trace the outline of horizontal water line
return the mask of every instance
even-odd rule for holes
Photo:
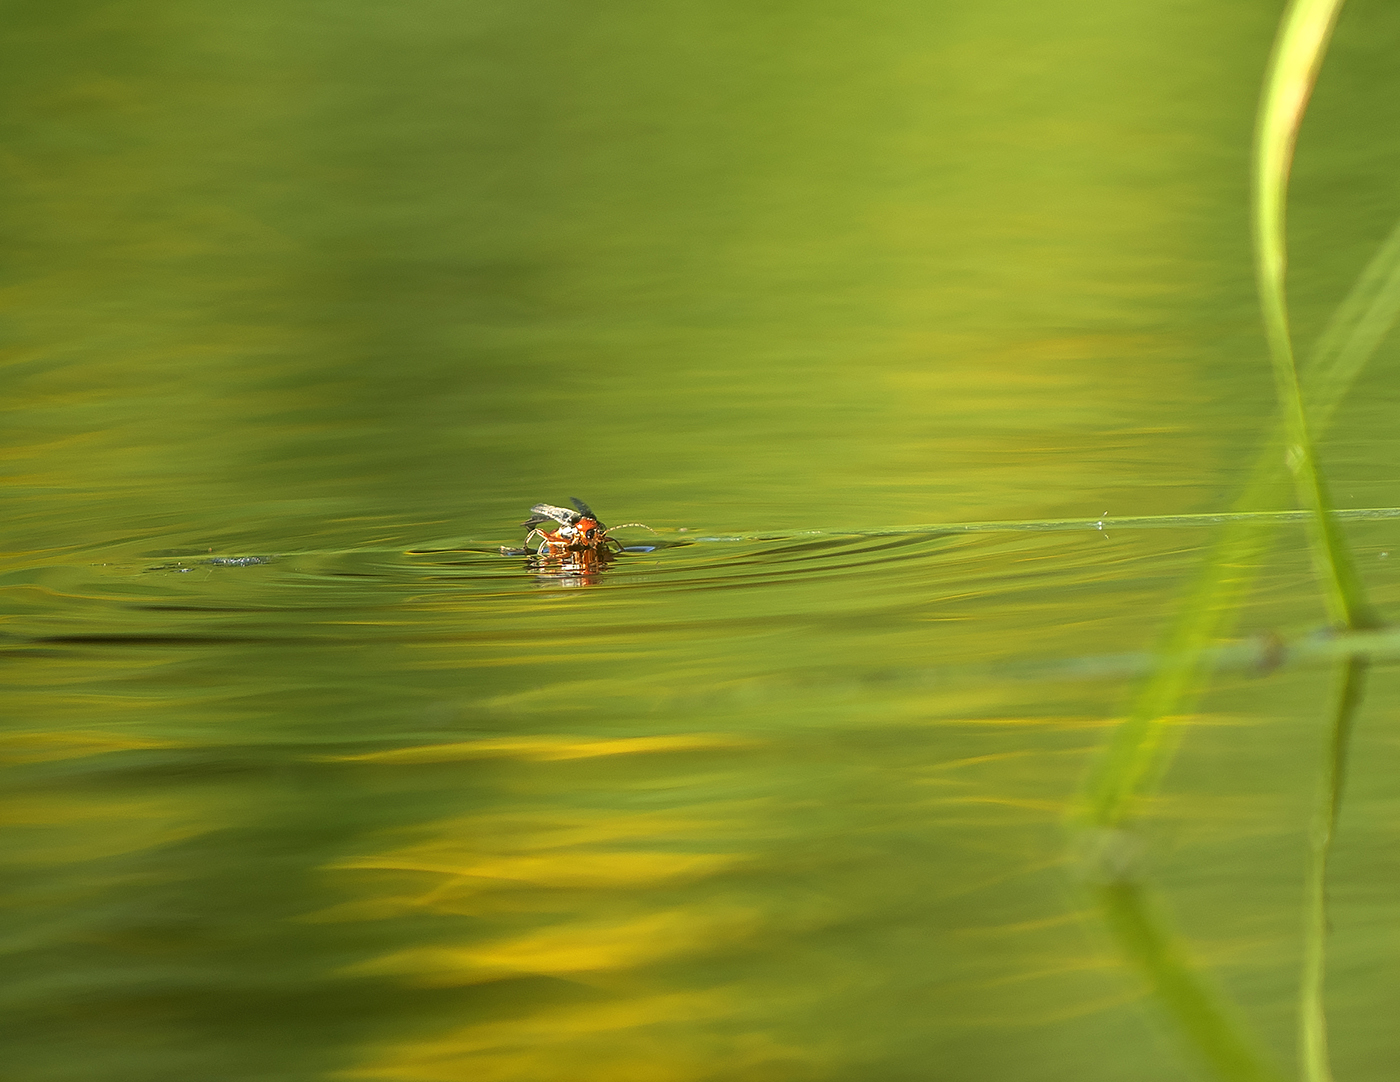
[[[1377,662],[1400,660],[1400,629],[1388,628],[1372,631],[1348,631],[1324,629],[1290,639],[1268,632],[1207,647],[1198,654],[1163,655],[1149,652],[1025,663],[1018,675],[1045,678],[1085,679],[1142,677],[1161,669],[1194,666],[1199,661],[1212,671],[1263,675],[1285,668],[1328,666],[1345,659],[1362,658]]]
[[[1288,639],[1269,631],[1242,639],[1216,643],[1196,653],[1165,655],[1148,651],[1118,654],[998,661],[957,665],[870,670],[835,676],[826,671],[790,670],[747,680],[737,694],[746,699],[764,695],[789,696],[806,690],[828,696],[842,692],[865,695],[874,690],[886,692],[1004,681],[1029,682],[1088,682],[1137,680],[1164,669],[1199,667],[1218,674],[1264,677],[1280,671],[1332,666],[1347,658],[1363,658],[1378,665],[1400,661],[1400,629],[1390,628],[1375,631],[1353,632],[1323,629]]]
[[[913,525],[871,529],[778,531],[739,535],[703,535],[689,538],[696,542],[734,542],[799,539],[813,537],[862,537],[987,532],[1039,532],[1083,530],[1106,531],[1113,529],[1151,529],[1212,526],[1239,521],[1250,521],[1283,523],[1307,521],[1312,513],[1302,510],[1282,511],[1230,512],[1151,516],[1130,516],[1118,518],[1106,515],[1097,518],[978,522]],[[1331,514],[1339,520],[1375,520],[1400,518],[1400,507],[1333,510]]]

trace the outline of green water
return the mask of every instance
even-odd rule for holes
[[[1130,680],[1081,678],[1098,658],[1150,650],[1214,535],[1210,528],[1119,529],[1113,518],[1223,511],[1243,483],[1274,404],[1253,293],[1245,199],[1250,124],[1279,5],[1182,3],[567,3],[0,1],[0,290],[4,303],[1,821],[4,1078],[20,1082],[373,1079],[401,1082],[1039,1082],[1199,1078],[1198,1064],[1113,948],[1067,864],[1062,822],[1087,764],[1133,692]],[[1181,748],[1146,821],[1151,876],[1193,954],[1280,1064],[1292,1063],[1304,841],[1331,685],[1325,669],[1225,676],[1181,729]],[[1396,13],[1367,0],[1346,10],[1300,145],[1292,209],[1294,302],[1305,347],[1400,213]],[[1333,876],[1332,1033],[1338,1081],[1392,1077],[1399,929],[1394,676],[1379,666],[1362,717]],[[1400,507],[1392,386],[1400,353],[1385,346],[1342,409],[1321,454],[1343,507]],[[587,499],[633,548],[595,575],[565,575],[501,554],[534,502]],[[1241,628],[1296,636],[1324,621],[1300,526],[1285,526]],[[1400,613],[1400,535],[1379,519],[1346,527],[1378,605]],[[1084,519],[1056,532],[880,532],[900,525]]]

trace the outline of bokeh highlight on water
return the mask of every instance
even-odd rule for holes
[[[1211,538],[1208,529],[1115,529],[1113,517],[1225,509],[1271,416],[1271,384],[1253,305],[1244,210],[1249,127],[1276,9],[1183,4],[733,4],[79,2],[3,5],[6,369],[3,612],[7,1069],[23,1080],[372,1079],[495,1082],[1184,1078],[1196,1069],[1103,936],[1067,868],[1061,822],[1085,767],[1131,690],[1123,681],[1016,676],[1018,664],[1148,650]],[[1291,1054],[1302,844],[1328,687],[1316,671],[1227,676],[1181,729],[1181,748],[1147,821],[1153,875],[1193,950],[1281,1061]],[[1396,16],[1361,2],[1346,12],[1300,147],[1293,224],[1298,330],[1314,335],[1400,209],[1388,129]],[[1395,915],[1393,685],[1381,668],[1367,703],[1335,869],[1332,1005],[1339,1078],[1388,1078]],[[1338,499],[1348,507],[1399,506],[1387,346],[1322,448]],[[505,555],[530,505],[578,495],[609,521],[645,520],[614,563],[587,577]],[[1241,627],[1293,635],[1322,622],[1300,528],[1289,526]],[[1099,519],[1105,528],[1043,533],[862,534],[902,523]],[[1396,612],[1392,524],[1348,526],[1376,601]]]

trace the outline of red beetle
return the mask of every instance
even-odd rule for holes
[[[525,540],[526,547],[537,536],[541,542],[536,550],[536,556],[560,556],[573,552],[607,553],[609,544],[622,551],[622,544],[608,535],[608,529],[588,506],[577,498],[570,498],[576,511],[540,502],[531,508],[531,517],[521,524],[530,531]],[[559,523],[558,529],[552,531],[539,529],[542,524],[550,521]],[[613,529],[619,529],[625,526],[640,526],[651,529],[639,523],[627,523]]]

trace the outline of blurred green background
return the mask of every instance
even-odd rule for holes
[[[7,1076],[26,1082],[363,1078],[487,1082],[1181,1079],[1197,1070],[1107,945],[1062,866],[1059,819],[1127,686],[1006,678],[1006,665],[1148,648],[1211,537],[1205,530],[1115,531],[1111,518],[1224,510],[1240,487],[1274,407],[1249,266],[1245,178],[1258,87],[1280,3],[670,2],[0,0],[0,251],[3,341],[5,792]],[[1328,685],[1321,673],[1227,680],[1194,719],[1153,817],[1156,872],[1196,951],[1280,1061],[1290,1058],[1302,838]],[[1400,212],[1400,13],[1376,0],[1347,6],[1301,139],[1291,208],[1293,299],[1303,352]],[[1339,1079],[1389,1078],[1396,918],[1394,688],[1377,674],[1337,865],[1334,1030]],[[594,582],[563,581],[496,554],[535,502],[569,498],[658,529],[659,550],[625,555]],[[1399,355],[1386,346],[1330,432],[1321,453],[1342,506],[1400,506],[1392,387]],[[1292,634],[1322,622],[1300,533],[1288,532],[1244,626]],[[712,542],[709,537],[995,520],[1099,519],[1107,532]],[[1399,600],[1385,522],[1353,530],[1364,574],[1382,605]]]

